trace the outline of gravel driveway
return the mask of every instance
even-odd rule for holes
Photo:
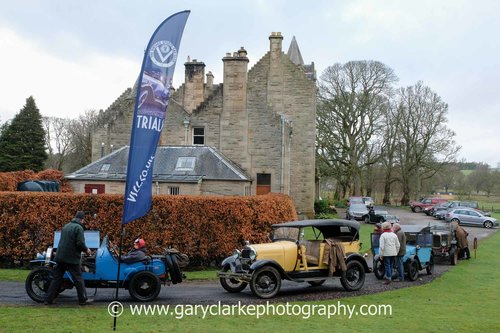
[[[395,282],[389,285],[383,285],[381,281],[376,279],[374,274],[367,274],[364,287],[360,291],[352,292],[346,292],[342,287],[338,279],[331,280],[319,287],[312,287],[305,283],[296,283],[288,281],[283,281],[282,288],[278,296],[268,301],[275,302],[321,300],[334,299],[375,293],[428,283],[446,271],[452,268],[449,264],[437,262],[433,275],[426,275],[425,270],[421,271],[417,281]],[[224,304],[235,304],[239,302],[243,304],[250,304],[267,302],[252,295],[248,286],[243,292],[235,294],[228,293],[222,288],[217,280],[186,282],[176,285],[162,287],[161,293],[155,303],[163,304],[216,304],[220,302]],[[27,296],[23,282],[10,282],[0,281],[0,305],[10,305],[33,306],[38,305]],[[408,210],[393,208],[386,208],[390,213],[399,216],[402,224],[415,224],[426,225],[430,223],[441,223],[436,220],[421,213],[413,213]],[[469,241],[472,249],[472,240],[476,237],[480,240],[499,230],[497,229],[486,229],[475,227],[464,227],[469,233]],[[114,289],[97,289],[97,293],[94,297],[96,305],[106,305],[114,300]],[[76,290],[65,290],[57,299],[58,306],[65,305],[74,306],[77,302]],[[120,290],[119,300],[126,303],[134,303],[126,290]],[[94,295],[95,289],[87,289],[89,296]],[[345,216],[345,212],[339,209],[339,216]],[[367,262],[371,266],[372,262],[369,258]],[[470,254],[474,257],[473,250]]]

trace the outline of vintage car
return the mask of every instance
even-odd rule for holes
[[[162,283],[181,283],[183,276],[178,261],[178,252],[167,250],[164,255],[152,256],[143,261],[128,264],[120,263],[119,286],[127,289],[134,300],[146,302],[154,300],[159,294]],[[107,235],[100,244],[100,231],[85,231],[85,241],[87,246],[94,253],[90,256],[82,255],[82,275],[86,288],[116,288],[118,265],[118,248],[109,241]],[[53,260],[60,238],[60,231],[55,231],[53,246],[49,247],[43,254],[39,254],[37,259],[31,261],[33,268],[26,280],[25,287],[30,298],[36,302],[43,302],[53,276],[53,267],[57,264]],[[59,293],[74,287],[71,275],[66,271]]]
[[[242,291],[249,283],[252,293],[261,298],[272,298],[280,291],[282,279],[298,282],[306,282],[313,286],[318,286],[322,284],[328,279],[338,277],[345,290],[350,291],[358,290],[363,287],[366,273],[370,271],[365,259],[358,253],[360,249],[359,235],[360,223],[353,221],[330,219],[323,220],[307,220],[290,222],[272,225],[272,243],[245,245],[242,250],[235,250],[233,255],[223,260],[221,270],[218,274],[222,287],[229,292],[233,293]],[[345,272],[338,268],[330,272],[328,258],[331,258],[331,251],[339,251],[339,247],[344,253]]]
[[[399,218],[395,215],[392,215],[388,213],[390,212],[384,210],[370,209],[369,211],[368,218],[365,217],[365,223],[377,223],[390,222],[391,224],[398,223],[400,222]]]
[[[448,260],[451,265],[456,265],[458,262],[458,254],[457,241],[454,233],[450,225],[430,225],[429,230],[433,236],[433,251],[434,257],[443,259]]]
[[[429,230],[429,227],[424,227],[417,225],[402,225],[401,228],[404,232],[406,236],[406,253],[403,259],[405,273],[411,281],[415,281],[418,277],[420,270],[426,269],[427,274],[432,274],[434,270],[434,259],[432,243],[432,234]],[[371,246],[373,254],[373,269],[375,276],[379,279],[383,279],[385,274],[385,269],[384,264],[379,255],[379,241],[381,234],[379,233],[371,233]],[[397,266],[395,265],[392,278],[397,277]]]

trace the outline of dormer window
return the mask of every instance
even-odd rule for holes
[[[176,164],[175,170],[178,171],[193,171],[194,169],[196,158],[197,157],[179,157]]]
[[[100,171],[98,172],[101,173],[106,173],[108,172],[110,168],[110,164],[108,163],[104,163],[101,167]]]

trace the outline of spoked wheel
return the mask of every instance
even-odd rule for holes
[[[309,284],[314,287],[316,287],[320,286],[324,284],[326,280],[320,280],[318,281],[307,281],[308,283]]]
[[[419,269],[417,260],[410,260],[408,267],[408,276],[411,281],[413,281],[417,280],[419,273]]]
[[[493,223],[491,221],[487,221],[485,222],[484,223],[484,227],[489,229],[493,227]]]
[[[426,271],[428,275],[432,275],[434,271],[434,257],[432,253],[430,256],[430,258],[428,264],[426,267]]]
[[[279,272],[274,268],[270,266],[264,266],[254,272],[250,283],[250,287],[255,296],[266,299],[274,297],[279,291],[281,286],[281,277]]]
[[[158,296],[161,287],[159,278],[151,272],[147,271],[142,271],[134,275],[130,281],[129,288],[129,292],[132,298],[138,301],[147,302],[154,300]]]
[[[52,268],[44,266],[38,267],[31,271],[27,278],[25,282],[25,288],[28,295],[33,301],[41,303],[45,300],[50,284],[53,279],[54,275]]]
[[[226,278],[220,277],[220,282],[223,288],[227,291],[231,293],[236,293],[240,292],[245,289],[248,284],[249,283],[239,281],[235,279],[231,278]],[[226,272],[230,270],[230,267],[227,265],[222,268],[222,272]]]
[[[380,260],[376,260],[374,264],[373,270],[375,275],[377,279],[381,280],[384,278],[385,274],[385,267],[382,261]]]
[[[340,280],[342,285],[346,291],[355,291],[360,289],[364,285],[365,277],[365,271],[363,266],[360,262],[356,260],[351,260],[353,261],[348,262],[346,266],[346,271],[342,273],[342,276]]]

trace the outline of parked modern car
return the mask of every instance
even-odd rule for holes
[[[422,212],[424,208],[432,206],[437,204],[446,202],[447,200],[448,199],[438,198],[425,198],[420,201],[414,201],[410,203],[410,207],[412,211],[417,213]]]
[[[484,212],[479,209],[479,206],[477,201],[449,201],[445,206],[437,208],[433,216],[438,219],[444,220],[446,214],[450,209],[463,207],[464,208],[470,208],[475,210],[481,213],[486,216],[491,216],[491,212]]]
[[[405,234],[407,242],[406,243],[406,253],[403,259],[405,273],[411,281],[415,281],[418,277],[420,270],[425,269],[428,275],[432,274],[434,270],[434,258],[432,248],[432,235],[429,230],[429,227],[423,227],[419,225],[403,225],[401,228]],[[379,279],[383,279],[385,274],[385,269],[384,264],[379,255],[379,243],[380,233],[373,233],[371,236],[371,246],[373,254],[373,269],[375,276]],[[397,277],[397,267],[395,267],[392,278]]]
[[[363,221],[368,222],[370,221],[369,212],[369,211],[365,204],[361,203],[358,203],[354,204],[350,204],[346,210],[346,219],[351,220],[353,219],[359,221]]]
[[[441,203],[430,206],[424,208],[423,211],[427,216],[434,216],[435,212],[441,209],[449,204],[449,202],[444,202],[446,203]]]
[[[370,207],[374,205],[374,201],[372,197],[364,197],[350,196],[348,200],[349,205],[354,204],[358,204],[363,203],[365,206]]]
[[[359,235],[360,223],[353,221],[330,219],[323,220],[310,220],[296,221],[272,225],[273,230],[272,243],[247,245],[241,250],[235,250],[232,256],[225,259],[221,265],[221,270],[218,274],[222,287],[227,291],[233,293],[242,291],[249,284],[253,294],[264,299],[273,297],[280,291],[282,279],[298,282],[306,282],[313,286],[319,286],[329,279],[338,277],[345,290],[350,291],[358,290],[363,287],[366,273],[371,272],[363,256],[358,253],[360,249]],[[332,252],[328,249],[340,245],[344,251],[345,272],[337,268],[333,273],[330,269],[329,259]]]
[[[487,228],[491,228],[499,225],[498,220],[490,216],[487,216],[482,213],[470,208],[455,208],[448,211],[445,217],[445,222],[457,222],[460,224],[464,224],[477,226],[481,226]]]

